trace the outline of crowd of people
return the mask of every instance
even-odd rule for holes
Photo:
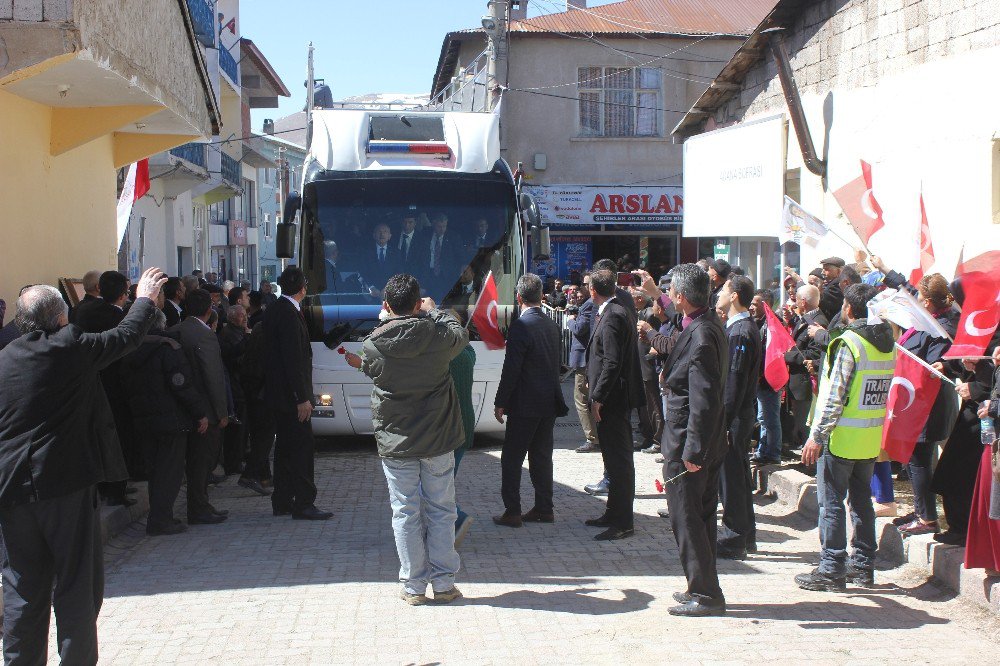
[[[903,536],[930,533],[942,543],[966,547],[966,567],[1000,570],[1000,483],[991,466],[995,443],[987,437],[1000,406],[1000,337],[995,332],[985,357],[957,361],[944,358],[950,339],[869,319],[869,304],[883,286],[909,290],[951,335],[964,297],[960,282],[929,274],[913,285],[874,256],[852,265],[831,256],[805,280],[787,268],[782,295],[761,287],[721,258],[676,266],[657,278],[641,268],[622,272],[614,261],[601,258],[576,286],[555,282],[549,291],[535,274],[524,274],[516,284],[518,314],[510,326],[493,416],[506,427],[501,457],[501,528],[553,522],[553,427],[569,410],[561,390],[563,334],[571,336],[574,405],[584,434],[579,453],[601,452],[604,475],[584,491],[608,497],[604,513],[586,521],[601,542],[633,536],[636,451],[653,454],[662,466],[666,508],[687,582],[669,613],[687,617],[725,614],[727,605],[717,572],[717,559],[743,559],[758,550],[751,469],[795,457],[818,477],[820,566],[794,578],[803,589],[829,591],[874,584],[875,517],[895,515],[892,474],[905,475],[913,486],[914,510],[894,521]],[[327,520],[333,514],[315,507],[312,352],[301,305],[306,293],[305,275],[293,265],[279,276],[280,298],[266,282],[257,290],[197,274],[170,278],[151,268],[133,285],[118,271],[90,272],[82,279],[86,295],[71,311],[59,290],[43,284],[22,288],[14,321],[0,330],[0,361],[6,380],[0,388],[0,534],[3,538],[4,649],[7,660],[45,660],[49,606],[55,607],[62,659],[90,663],[97,658],[96,618],[104,595],[97,501],[130,506],[133,481],[148,480],[150,503],[146,534],[159,537],[225,521],[228,513],[212,505],[210,486],[238,473],[238,484],[271,500],[272,514],[302,520]],[[390,275],[382,291],[382,320],[356,354],[342,349],[346,362],[373,380],[372,421],[388,489],[404,600],[411,605],[457,600],[458,548],[473,519],[459,509],[454,480],[463,454],[471,444],[475,421],[471,395],[475,352],[457,312],[439,308],[412,274]],[[881,450],[882,429],[898,348],[903,348],[955,382],[955,392],[941,391],[907,465],[896,471]],[[766,374],[765,351],[781,326],[793,340],[784,357],[788,381],[776,387]],[[519,478],[526,457],[535,494],[532,508],[522,513]],[[186,524],[173,515],[176,499],[186,478]],[[542,304],[565,310],[565,333],[546,313]],[[936,496],[942,497],[947,530],[941,529]],[[847,513],[855,530],[848,553]]]
[[[56,610],[60,655],[66,663],[97,663],[96,621],[103,595],[99,504],[132,506],[136,481],[148,481],[149,507],[145,532],[152,537],[179,534],[190,525],[214,525],[225,521],[229,513],[212,505],[209,488],[238,473],[238,484],[270,500],[274,515],[301,520],[326,520],[333,515],[316,507],[313,468],[311,345],[299,307],[306,291],[303,271],[291,266],[279,276],[280,299],[267,281],[258,290],[198,273],[170,278],[151,268],[133,286],[119,271],[88,272],[81,281],[85,294],[71,310],[60,291],[48,285],[26,285],[19,294],[16,317],[0,332],[0,362],[7,378],[0,393],[0,533],[3,542],[4,652],[6,661],[39,663],[46,660],[49,606]],[[175,504],[186,478],[186,522],[174,516]]]

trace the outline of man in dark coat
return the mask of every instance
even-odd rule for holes
[[[166,328],[172,327],[179,323],[182,317],[183,311],[182,305],[185,295],[185,288],[182,281],[179,277],[170,277],[164,287],[163,291],[165,302],[162,310],[166,319]]]
[[[844,260],[838,257],[830,257],[821,261],[823,282],[819,306],[821,311],[829,322],[841,311],[844,298],[844,291],[840,283],[840,275],[846,264]]]
[[[646,403],[639,408],[639,426],[643,439],[643,453],[656,454],[660,453],[660,442],[663,427],[662,412],[662,402],[658,379],[657,360],[645,335],[638,335],[638,353]],[[635,289],[632,294],[638,313],[638,320],[647,322],[652,327],[660,328],[661,322],[654,314],[652,305],[648,304],[648,298],[641,290]]]
[[[756,528],[752,495],[753,483],[749,461],[750,438],[756,421],[757,407],[757,389],[762,356],[760,331],[747,309],[754,297],[753,281],[744,276],[735,275],[723,286],[716,307],[727,309],[726,330],[728,345],[729,366],[724,397],[725,418],[729,444],[721,469],[721,501],[723,506],[722,525],[718,539],[717,558],[745,560],[747,552],[756,552]]]
[[[812,381],[809,366],[818,367],[820,360],[824,353],[824,349],[809,333],[809,327],[815,324],[825,328],[829,327],[829,321],[819,308],[820,296],[818,288],[811,285],[802,285],[796,292],[796,309],[799,315],[791,333],[796,345],[785,353],[785,360],[788,367],[789,378],[785,395],[793,414],[793,427],[789,438],[792,448],[801,447],[805,442],[808,434],[806,424],[813,396]]]
[[[227,313],[228,321],[227,326],[218,334],[223,362],[229,381],[229,385],[233,403],[233,412],[237,418],[229,423],[223,433],[223,464],[226,475],[241,473],[247,441],[247,401],[240,373],[240,361],[246,349],[249,333],[246,311],[242,304],[231,304]],[[241,288],[234,288],[231,293],[237,292]]]
[[[688,584],[687,591],[673,595],[680,605],[669,609],[670,614],[682,616],[720,615],[725,613],[725,599],[719,584],[716,562],[717,511],[719,490],[719,470],[727,448],[723,401],[728,371],[728,349],[724,330],[714,310],[709,307],[710,287],[708,275],[695,264],[683,264],[674,269],[670,291],[676,309],[683,317],[683,329],[665,363],[665,387],[669,391],[664,406],[663,467],[670,519]]]
[[[85,294],[76,307],[70,311],[70,323],[78,323],[77,318],[81,310],[85,311],[101,301],[99,286],[99,282],[101,275],[101,271],[94,270],[86,272],[81,281]]]
[[[599,310],[588,349],[588,380],[592,413],[596,423],[609,486],[607,507],[603,516],[586,521],[587,525],[607,528],[594,539],[615,540],[634,535],[633,514],[635,476],[629,413],[645,401],[639,368],[636,323],[634,315],[616,301],[616,273],[605,270],[595,270],[591,275],[590,293]]]
[[[75,324],[85,332],[96,333],[111,330],[119,324],[125,315],[124,308],[127,299],[128,282],[124,275],[116,271],[105,271],[99,278],[99,290],[101,297],[77,309]],[[132,477],[136,478],[144,475],[142,456],[135,445],[131,419],[127,404],[127,398],[121,386],[119,363],[115,362],[101,373],[102,384],[114,417],[118,441]],[[102,484],[98,489],[109,505],[133,505],[137,501],[126,498],[126,481]]]
[[[276,431],[274,458],[274,488],[271,497],[274,516],[292,515],[293,519],[324,520],[331,518],[333,513],[321,511],[315,506],[317,491],[314,481],[314,442],[310,419],[313,408],[312,351],[308,329],[300,308],[306,293],[306,279],[301,269],[290,265],[278,278],[283,295],[266,311],[263,328],[267,345],[265,351],[265,394],[274,412]]]
[[[90,334],[68,325],[67,307],[57,289],[46,285],[31,286],[18,300],[17,319],[24,334],[0,352],[4,380],[0,385],[0,533],[3,545],[3,602],[4,656],[6,663],[44,663],[47,657],[50,609],[54,606],[58,635],[58,651],[63,664],[95,664],[98,660],[96,619],[103,601],[103,565],[96,483],[125,479],[127,472],[115,434],[114,420],[98,373],[137,347],[152,320],[156,298],[165,278],[157,268],[146,270],[139,283],[137,302],[120,325],[104,333]]]
[[[568,412],[560,387],[561,337],[558,325],[541,312],[542,283],[537,275],[527,273],[517,282],[517,299],[522,314],[510,325],[501,379],[495,401],[495,416],[502,424],[505,414],[508,418],[501,458],[502,474],[501,492],[506,512],[494,518],[495,524],[519,528],[523,521],[550,523],[554,521],[553,502],[553,431],[556,418]],[[526,455],[535,496],[534,507],[522,516],[520,498],[521,469]]]
[[[147,535],[153,536],[179,534],[187,529],[183,522],[174,519],[173,508],[185,474],[185,453],[187,433],[196,430],[203,435],[209,426],[205,411],[206,399],[195,386],[190,365],[176,336],[165,331],[166,313],[162,310],[154,314],[154,322],[139,348],[120,362],[121,381],[127,396],[137,438],[144,443],[150,466],[148,487],[150,508],[146,528]]]
[[[175,329],[191,367],[194,385],[206,399],[204,409],[209,423],[204,432],[188,432],[186,458],[187,492],[187,515],[189,524],[216,524],[225,521],[229,512],[212,507],[208,497],[208,479],[218,460],[221,446],[221,432],[229,423],[229,414],[223,363],[218,336],[207,323],[212,312],[211,297],[205,289],[195,289],[186,295],[185,308],[187,316]]]

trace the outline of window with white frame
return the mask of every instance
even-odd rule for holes
[[[660,135],[660,130],[661,72],[658,68],[640,67],[579,67],[578,72],[579,116],[580,135],[584,136],[607,137],[648,137]]]

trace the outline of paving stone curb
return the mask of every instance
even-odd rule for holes
[[[878,538],[878,557],[881,564],[890,568],[908,565],[918,567],[942,585],[968,601],[1000,615],[1000,577],[988,577],[982,569],[965,569],[964,564],[964,548],[936,543],[930,534],[903,538],[889,518],[877,518],[876,523],[876,534]],[[776,464],[757,469],[758,482],[768,495],[775,497],[778,501],[792,507],[803,517],[814,519],[818,518],[818,504],[815,479],[797,470],[783,469]]]

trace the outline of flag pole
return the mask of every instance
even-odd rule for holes
[[[902,346],[896,343],[896,348],[924,367],[935,376],[941,380],[949,383],[957,387],[957,383],[953,380],[947,377],[935,369],[927,363]]]

